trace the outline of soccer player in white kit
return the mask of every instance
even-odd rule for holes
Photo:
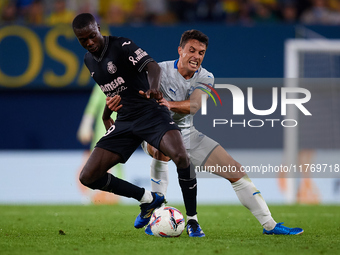
[[[211,166],[230,166],[229,170],[237,168],[237,172],[213,172],[217,175],[229,180],[234,190],[240,201],[245,207],[249,209],[263,227],[263,234],[296,235],[303,233],[303,229],[299,228],[288,228],[280,223],[276,223],[272,217],[269,208],[260,193],[247,175],[241,171],[241,164],[234,160],[224,149],[220,144],[196,130],[193,124],[193,116],[201,107],[201,95],[207,93],[199,88],[211,91],[209,87],[214,85],[214,76],[201,66],[208,44],[208,36],[197,30],[188,30],[183,33],[181,39],[178,49],[179,56],[179,60],[161,62],[159,64],[162,70],[161,83],[161,90],[163,97],[159,103],[168,107],[171,112],[173,120],[181,129],[183,141],[191,161],[194,166]],[[168,182],[168,167],[167,163],[170,159],[152,146],[144,142],[142,146],[145,152],[153,157],[151,165],[151,183],[153,192],[159,192],[166,194]],[[197,221],[197,215],[187,217],[187,231],[190,237],[201,237],[205,236]],[[115,99],[107,99],[107,103],[110,109],[114,110],[115,105],[111,103]],[[147,234],[152,235],[149,225],[145,231]]]

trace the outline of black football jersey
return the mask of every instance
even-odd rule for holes
[[[139,47],[131,40],[127,38],[111,36],[104,36],[105,42],[103,51],[99,59],[95,58],[89,51],[85,55],[84,61],[91,75],[95,81],[100,87],[103,92],[108,96],[121,95],[121,103],[123,106],[118,112],[118,119],[132,119],[137,117],[149,110],[158,106],[158,104],[154,99],[150,100],[145,98],[139,94],[139,90],[146,91],[150,88],[146,71],[142,71],[149,62],[154,61],[144,50]]]

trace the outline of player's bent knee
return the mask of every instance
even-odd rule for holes
[[[85,186],[87,186],[86,178],[85,180],[81,174],[79,177],[79,179],[80,183]]]
[[[186,153],[176,152],[176,154],[172,155],[172,157],[171,158],[178,168],[186,168],[188,166],[189,162],[190,162],[187,154]]]
[[[83,171],[82,171],[79,176],[79,180],[81,183],[82,184],[85,186],[89,187],[89,186],[93,181],[91,177]]]

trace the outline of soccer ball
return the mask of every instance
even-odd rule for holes
[[[163,237],[177,237],[181,235],[185,227],[185,221],[183,216],[181,212],[177,209],[173,207],[162,207],[157,209],[156,209],[152,215],[150,222],[150,224],[151,230],[154,235],[154,236]]]

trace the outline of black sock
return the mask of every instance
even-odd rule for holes
[[[118,178],[109,173],[106,173],[106,174],[94,182],[87,186],[92,189],[98,189],[104,191],[110,192],[121,196],[130,197],[134,198],[139,201],[142,197],[144,195],[145,189],[137,186],[133,184]]]
[[[197,208],[197,181],[196,177],[192,178],[190,177],[193,177],[193,173],[190,172],[190,165],[185,169],[177,169],[178,175],[179,173],[179,182],[182,192],[184,202],[186,210],[186,214],[189,216],[193,216],[197,214],[196,210]]]
[[[188,181],[183,180],[179,180],[179,183],[182,191],[183,197],[184,202],[186,210],[186,214],[189,216],[193,216],[197,214],[196,210],[197,208],[197,180],[196,178]]]

